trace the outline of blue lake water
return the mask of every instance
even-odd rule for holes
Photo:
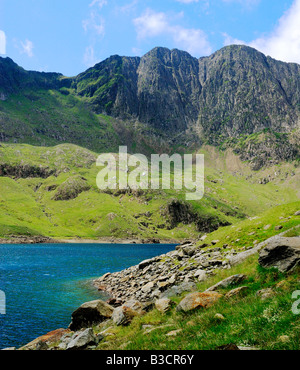
[[[117,245],[113,244],[45,244],[43,245],[0,245],[0,291],[5,292],[6,302],[6,315],[0,314],[0,349],[14,346],[19,347],[29,342],[37,337],[55,329],[68,327],[71,320],[71,313],[83,303],[91,300],[105,298],[91,285],[91,280],[109,272],[116,272],[129,267],[149,258],[166,253],[174,249],[176,245],[130,244]],[[0,301],[0,312],[4,313],[3,308]]]

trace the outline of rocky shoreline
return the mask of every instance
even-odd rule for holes
[[[60,241],[48,237],[40,236],[29,236],[31,237],[25,236],[12,236],[8,239],[0,239],[0,245],[3,244],[56,244],[60,243]]]
[[[96,239],[67,238],[63,238],[55,239],[49,237],[41,236],[12,236],[9,238],[0,238],[0,245],[3,244],[178,244],[182,242],[174,239],[167,239],[165,240],[152,238],[144,239],[126,239],[110,237],[104,237]]]
[[[100,291],[107,293],[112,298],[107,302],[114,305],[120,305],[129,299],[133,299],[143,302],[152,301],[159,298],[179,295],[185,291],[193,291],[196,287],[196,283],[203,281],[214,274],[217,269],[228,269],[239,261],[244,257],[255,253],[264,245],[259,245],[247,248],[238,253],[226,244],[220,247],[210,246],[206,244],[196,246],[191,242],[186,241],[176,247],[176,250],[167,253],[141,262],[140,264],[115,273],[108,273],[93,281],[94,286]]]
[[[150,302],[157,299],[175,296],[179,295],[186,291],[192,291],[196,289],[196,283],[204,281],[215,274],[218,269],[229,269],[235,265],[242,263],[245,259],[257,253],[268,245],[272,245],[283,241],[286,231],[268,239],[258,244],[241,248],[238,251],[227,244],[219,246],[219,240],[214,240],[209,246],[205,243],[196,246],[193,241],[186,241],[177,246],[175,250],[159,256],[143,261],[139,264],[118,272],[106,274],[92,282],[98,290],[106,293],[111,297],[107,302],[113,305],[118,306],[129,300],[137,300],[140,302]]]

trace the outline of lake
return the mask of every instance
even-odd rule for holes
[[[71,320],[71,313],[83,303],[92,300],[106,298],[99,292],[92,286],[91,280],[99,277],[108,272],[116,272],[137,264],[143,260],[169,252],[175,248],[175,244],[53,244],[19,245],[0,245],[0,291],[5,292],[6,302],[6,315],[0,314],[0,348],[13,347],[19,347],[48,332],[60,328],[67,328]],[[3,308],[0,301],[0,312],[3,312]]]

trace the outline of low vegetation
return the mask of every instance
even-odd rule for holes
[[[101,192],[96,185],[96,177],[99,170],[96,166],[97,153],[71,144],[65,144],[52,147],[35,147],[24,144],[0,144],[0,163],[2,170],[0,177],[1,192],[0,197],[0,238],[7,239],[20,235],[30,236],[38,235],[60,239],[71,239],[78,238],[93,239],[106,238],[135,239],[181,240],[187,238],[197,239],[204,234],[224,225],[238,225],[225,227],[211,236],[217,240],[230,231],[231,238],[240,239],[239,246],[243,245],[244,239],[239,237],[239,222],[246,227],[248,219],[277,205],[298,201],[298,190],[297,185],[300,174],[299,169],[292,164],[286,164],[264,172],[253,173],[230,152],[218,152],[215,148],[205,147],[202,151],[206,157],[205,182],[205,194],[203,200],[189,202],[189,213],[194,217],[172,217],[164,211],[173,199],[185,207],[185,191],[177,190],[152,191],[148,190],[139,192],[129,191],[113,191]],[[263,230],[264,219],[257,219],[257,226],[248,231],[258,233],[251,236],[244,235],[254,241],[261,236],[269,236],[276,224],[282,224],[284,230],[293,226],[293,219],[277,220],[273,219],[271,229]],[[266,184],[259,183],[261,178],[275,172],[278,176]],[[278,216],[285,217],[284,205]],[[287,214],[292,206],[286,206]],[[223,242],[231,243],[234,239]]]

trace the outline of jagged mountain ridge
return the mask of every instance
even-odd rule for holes
[[[133,58],[114,56],[97,65],[74,79],[72,85],[78,94],[91,98],[91,102],[95,110],[122,118],[136,117],[140,121],[164,130],[173,131],[184,130],[196,125],[200,126],[206,134],[213,136],[217,133],[223,136],[237,136],[242,133],[249,134],[270,128],[277,132],[288,132],[299,125],[300,81],[300,65],[278,62],[249,47],[236,45],[223,48],[209,57],[197,59],[177,49],[155,48],[141,58]]]
[[[183,51],[157,47],[142,57],[128,57],[112,56],[77,76],[70,78],[66,78],[59,74],[50,73],[28,72],[19,67],[9,58],[0,59],[0,92],[2,100],[8,100],[15,93],[53,90],[64,96],[73,96],[82,103],[87,111],[110,116],[129,122],[139,122],[172,144],[181,144],[191,148],[200,147],[203,142],[215,145],[222,145],[229,140],[238,153],[249,144],[254,155],[246,156],[246,160],[254,160],[260,151],[267,152],[266,156],[272,156],[277,160],[294,160],[299,154],[298,133],[300,126],[300,65],[277,61],[247,46],[232,45],[221,49],[210,56],[198,59]],[[262,133],[266,134],[266,130],[276,137],[269,136],[267,141],[255,139],[254,143],[244,143],[245,136]],[[56,134],[57,142],[72,141],[72,135],[68,135],[68,130],[73,128],[68,126],[64,130],[64,135]],[[9,118],[14,112],[4,110]],[[39,129],[34,126],[33,130],[39,135]],[[15,138],[19,143],[23,138]],[[121,129],[120,139],[122,143],[122,131]],[[7,141],[12,139],[14,132]],[[47,129],[44,137],[48,136]],[[236,142],[242,138],[243,142]]]

